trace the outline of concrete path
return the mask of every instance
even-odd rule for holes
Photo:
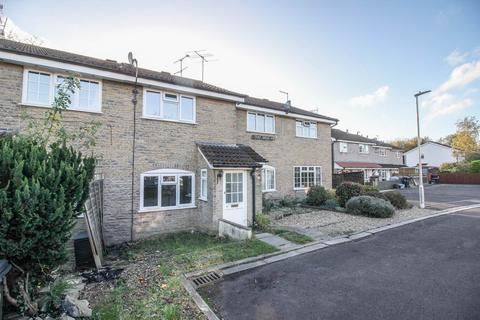
[[[375,234],[366,238],[330,247],[227,276],[214,286],[202,288],[202,293],[206,295],[221,319],[383,319],[480,319],[480,313],[480,224],[480,209],[473,209],[453,214],[436,217]]]
[[[255,238],[275,247],[281,250],[285,250],[297,246],[297,245],[283,238],[276,235],[264,232],[265,233],[260,233],[255,235]]]

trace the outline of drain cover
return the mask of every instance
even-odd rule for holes
[[[212,271],[198,276],[193,277],[190,279],[194,285],[198,288],[208,285],[215,282],[219,280],[221,280],[222,276],[220,272],[216,271]]]

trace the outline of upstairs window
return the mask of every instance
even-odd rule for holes
[[[36,72],[32,71],[28,71],[27,76],[27,89],[26,102],[31,103],[38,104],[49,105],[51,100],[50,98],[51,90],[51,75],[46,73]]]
[[[396,158],[400,159],[401,157],[401,152],[397,151],[396,154]]]
[[[387,155],[387,150],[384,148],[379,148],[379,155],[383,157],[386,157]]]
[[[140,210],[143,211],[150,211],[180,208],[193,207],[194,203],[194,174],[187,171],[168,169],[149,171],[141,175]]]
[[[262,191],[264,192],[268,192],[275,191],[276,189],[276,185],[275,168],[270,166],[269,166],[264,165],[262,169]]]
[[[343,153],[347,153],[348,151],[348,144],[345,142],[340,142],[339,145],[339,152]]]
[[[65,80],[65,76],[56,74],[26,70],[24,78],[24,91],[22,103],[29,105],[44,107],[51,107],[59,89],[59,86],[62,86]],[[70,98],[70,104],[67,109],[82,111],[93,112],[101,112],[101,83],[98,81],[84,79],[80,79],[80,87],[73,92],[69,94]]]
[[[195,123],[195,99],[194,97],[172,93],[150,90],[146,90],[144,96],[144,107],[143,111],[144,117],[154,119],[183,122],[191,123]]]
[[[264,133],[268,133],[275,134],[275,120],[274,116],[260,113],[248,112],[247,115],[247,131],[257,132]]]
[[[322,185],[322,170],[320,166],[294,166],[294,189],[298,190],[301,189],[305,189],[317,185]]]
[[[297,120],[296,123],[296,137],[313,138],[317,138],[317,124],[314,122]]]
[[[369,152],[369,145],[365,144],[359,144],[359,153],[366,154],[370,153]]]

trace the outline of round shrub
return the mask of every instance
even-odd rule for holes
[[[370,191],[362,193],[362,195],[369,196],[381,199],[386,201],[390,201],[389,200],[383,193],[376,191]]]
[[[393,206],[388,202],[384,200],[377,198],[369,196],[358,196],[352,198],[347,202],[346,206],[347,212],[356,215],[360,215],[377,218],[388,218],[393,216],[395,210]]]
[[[359,196],[363,193],[364,189],[362,185],[357,183],[351,182],[344,182],[338,186],[336,190],[336,194],[338,198],[339,205],[343,207],[345,207],[346,204],[348,200],[354,197]]]
[[[331,199],[327,199],[323,205],[321,205],[321,208],[324,209],[335,209],[339,206],[337,200],[333,198],[329,198]]]
[[[387,199],[395,208],[400,209],[407,209],[411,207],[411,206],[406,199],[401,193],[393,191],[389,191],[382,194],[387,198]]]
[[[329,197],[328,193],[324,187],[320,186],[312,186],[308,191],[306,199],[306,203],[309,205],[316,206],[320,206],[324,204]]]

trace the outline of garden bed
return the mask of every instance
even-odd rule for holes
[[[389,218],[375,218],[353,215],[343,212],[323,210],[311,208],[306,208],[296,207],[294,208],[282,208],[278,210],[274,209],[270,214],[272,218],[272,226],[276,228],[284,228],[293,229],[299,232],[309,235],[317,240],[329,239],[345,235],[356,233],[370,229],[433,214],[436,211],[414,207],[410,209],[400,210],[396,210],[394,215]]]
[[[183,273],[205,268],[214,265],[277,251],[277,249],[259,240],[233,241],[198,233],[181,233],[164,237],[156,238],[136,243],[132,245],[118,248],[110,255],[108,263],[123,268],[120,278],[114,281],[88,284],[82,294],[82,298],[87,299],[93,307],[93,318],[105,320],[120,319],[204,319],[204,315],[199,310],[181,284],[180,277]]]

